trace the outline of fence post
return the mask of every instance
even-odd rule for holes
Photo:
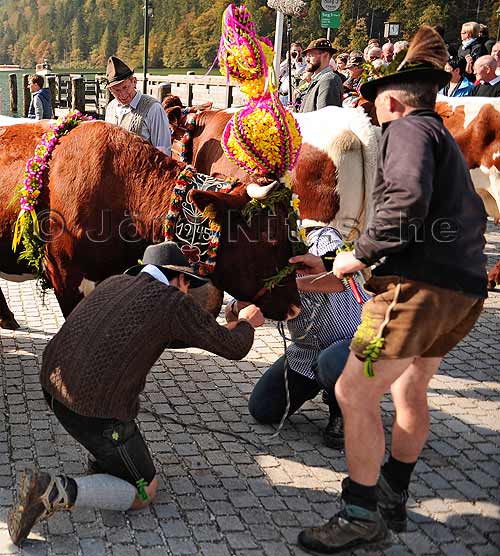
[[[186,106],[189,107],[193,105],[193,83],[189,81],[187,84],[187,97]]]
[[[85,82],[83,77],[74,77],[70,80],[72,81],[71,110],[77,110],[81,112],[85,112]]]
[[[30,103],[31,101],[31,94],[28,87],[28,80],[29,74],[23,74],[23,116],[26,117],[28,116]]]
[[[158,85],[158,98],[161,103],[165,97],[170,94],[171,88],[171,87],[170,83],[163,83]]]
[[[9,108],[11,112],[16,113],[18,109],[18,101],[17,80],[17,76],[14,72],[9,75]]]
[[[56,77],[55,75],[51,75],[47,77],[48,88],[50,89],[52,109],[55,117],[56,99],[57,101],[56,94],[57,96],[56,81]]]
[[[224,108],[231,108],[231,107],[233,103],[233,86],[229,84],[226,85],[225,98],[225,104]]]

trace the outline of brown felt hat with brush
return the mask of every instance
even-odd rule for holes
[[[365,99],[373,102],[377,96],[379,88],[392,84],[424,81],[437,84],[441,88],[449,82],[451,75],[443,69],[448,59],[448,52],[442,38],[436,30],[428,26],[422,26],[413,38],[402,62],[397,62],[388,66],[383,76],[364,83],[360,89],[360,93]]]

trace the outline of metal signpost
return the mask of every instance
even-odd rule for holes
[[[327,39],[330,40],[331,29],[338,29],[340,25],[341,12],[340,11],[341,0],[321,0],[321,5],[322,9],[320,19],[321,27],[327,29]]]

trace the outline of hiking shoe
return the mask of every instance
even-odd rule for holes
[[[375,517],[374,521],[350,516],[346,508],[334,516],[324,525],[320,527],[313,527],[303,530],[298,537],[298,543],[301,548],[312,554],[332,554],[363,545],[374,544],[382,541],[386,538],[388,533],[387,528],[382,518],[378,512],[370,512]]]
[[[407,514],[406,505],[408,498],[408,491],[406,490],[400,493],[392,489],[382,472],[378,479],[376,491],[378,506],[382,516],[389,528],[396,532],[404,532],[407,528]]]
[[[407,489],[401,493],[394,491],[381,472],[376,487],[376,494],[378,507],[382,517],[387,525],[387,527],[395,532],[405,532],[407,529],[407,515],[406,504],[409,497]],[[349,484],[349,476],[342,480],[341,486],[343,491],[347,489]]]
[[[33,470],[25,470],[21,476],[17,503],[8,514],[8,529],[12,542],[19,547],[26,539],[37,522],[50,516],[55,512],[62,509],[71,507],[64,484],[65,480],[63,477],[56,477],[44,472]]]
[[[323,433],[324,444],[328,447],[332,449],[338,450],[343,449],[344,445],[344,424],[343,420],[342,415],[337,415],[330,412],[330,416],[329,421]]]

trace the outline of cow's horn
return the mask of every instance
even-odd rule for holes
[[[278,185],[278,181],[272,181],[269,185],[265,186],[260,186],[254,183],[248,184],[246,189],[248,196],[254,199],[262,200],[268,196],[274,188]]]

